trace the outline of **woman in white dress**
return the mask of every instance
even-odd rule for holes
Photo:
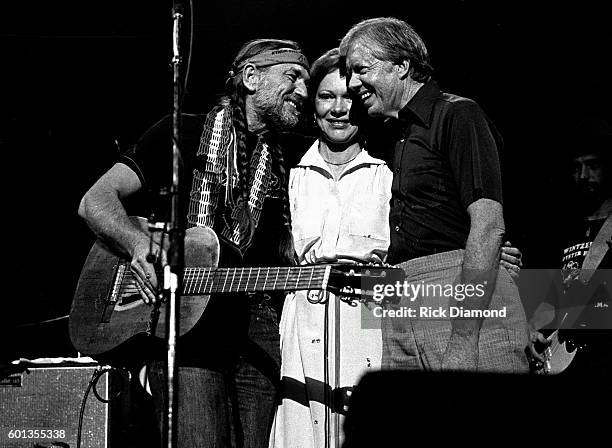
[[[350,118],[351,98],[339,70],[340,57],[337,50],[331,50],[316,61],[311,67],[311,82],[316,122],[320,130],[320,137],[309,149],[295,168],[291,170],[289,190],[295,247],[301,264],[340,262],[383,262],[389,243],[388,217],[392,174],[384,162],[368,154],[361,140],[358,127]],[[341,418],[351,389],[366,371],[381,368],[381,328],[362,328],[361,314],[362,304],[344,301],[327,292],[312,291],[308,293],[301,291],[286,297],[280,325],[282,365],[282,402],[277,411],[271,435],[270,446],[291,448],[337,446],[341,443]]]

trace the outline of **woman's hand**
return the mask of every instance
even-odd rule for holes
[[[501,255],[500,264],[508,269],[509,273],[515,280],[519,278],[520,271],[523,265],[522,260],[522,252],[517,248],[512,246],[512,244],[507,240],[501,248]]]

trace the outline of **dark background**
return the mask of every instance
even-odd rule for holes
[[[111,166],[118,154],[159,118],[171,111],[171,1],[111,0],[57,2],[30,0],[3,6],[0,11],[0,142],[3,160],[4,286],[0,324],[6,335],[0,343],[13,356],[56,356],[73,354],[67,336],[67,319],[33,325],[28,324],[67,315],[83,261],[94,238],[77,216],[78,201],[95,179]],[[585,1],[566,6],[536,1],[373,1],[363,4],[351,2],[273,0],[205,2],[195,0],[193,50],[184,107],[185,112],[206,112],[221,90],[230,63],[243,41],[261,37],[289,38],[301,43],[310,61],[337,44],[352,23],[367,17],[393,15],[411,23],[427,44],[442,89],[477,100],[494,121],[506,140],[502,154],[506,221],[510,239],[523,250],[527,268],[556,267],[555,240],[572,208],[565,193],[564,164],[571,140],[583,118],[600,115],[610,117],[610,53],[612,34],[607,11],[602,5]]]

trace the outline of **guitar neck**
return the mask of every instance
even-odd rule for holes
[[[211,294],[268,291],[302,290],[317,289],[327,289],[331,268],[328,264],[315,266],[291,267],[260,267],[238,268],[210,268],[188,267],[184,269],[183,286],[183,295],[204,295]]]

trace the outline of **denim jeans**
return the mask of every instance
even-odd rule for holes
[[[277,314],[269,304],[252,302],[249,307],[248,337],[242,339],[238,345],[234,364],[222,370],[217,367],[184,365],[181,361],[178,370],[178,446],[186,448],[225,447],[254,448],[267,447],[270,430],[274,414],[280,369],[280,351]],[[162,398],[166,396],[165,362],[157,361],[152,363],[149,375],[151,387],[161,428],[166,409]],[[216,344],[215,340],[207,340],[204,344]]]

